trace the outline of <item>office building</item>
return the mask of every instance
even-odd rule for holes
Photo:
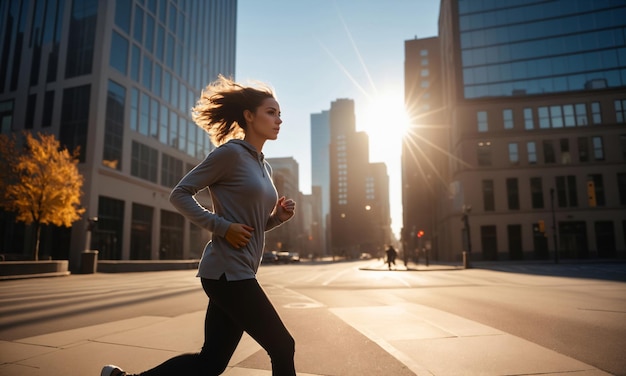
[[[321,254],[326,254],[330,247],[327,241],[330,237],[328,235],[329,226],[330,200],[330,153],[329,149],[330,141],[330,124],[329,111],[325,110],[318,113],[311,114],[310,119],[311,149],[311,181],[313,187],[319,187],[319,194],[321,194],[321,222],[319,222],[319,226],[322,233],[322,239],[320,239],[322,247]]]
[[[339,99],[331,103],[329,114],[330,126],[330,219],[331,252],[333,256],[356,258],[362,253],[376,254],[391,242],[388,177],[385,164],[369,164],[369,145],[367,133],[356,131],[354,101],[349,99]]]
[[[268,158],[267,161],[272,168],[272,179],[276,188],[279,197],[283,196],[293,199],[296,203],[297,211],[301,201],[300,197],[299,180],[299,166],[296,160],[291,157],[284,157],[282,158]],[[303,216],[297,215],[287,222],[280,226],[266,233],[265,242],[265,246],[266,252],[277,251],[299,252],[303,247],[304,242],[303,229]]]
[[[85,219],[98,217],[90,244],[86,244],[85,221],[76,222],[71,229],[48,228],[44,234],[42,256],[70,259],[70,268],[75,269],[84,248],[98,249],[100,259],[122,260],[135,259],[185,259],[200,256],[208,234],[178,214],[168,201],[169,192],[182,176],[211,150],[212,146],[206,134],[191,121],[190,111],[202,89],[219,75],[234,76],[237,1],[227,0],[187,1],[155,0],[8,0],[0,3],[0,23],[3,36],[0,40],[0,114],[3,133],[26,131],[52,133],[70,150],[80,146],[80,171],[85,179],[83,201]],[[12,231],[19,227],[3,212],[2,225],[2,242],[13,246],[14,251],[29,239],[28,228]],[[208,194],[198,197],[203,204],[210,205]]]
[[[447,153],[440,153],[436,166],[446,165],[443,188],[437,190],[436,209],[424,212],[436,226],[432,232],[441,234],[433,245],[440,260],[460,260],[462,252],[471,252],[471,259],[479,260],[589,258],[623,258],[626,254],[626,3],[610,1],[557,0],[548,2],[528,0],[493,1],[441,0],[439,25],[439,54],[442,125],[447,128]]]

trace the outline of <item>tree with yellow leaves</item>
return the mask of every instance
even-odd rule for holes
[[[85,210],[79,206],[82,193],[83,178],[78,169],[78,148],[71,153],[65,148],[61,149],[59,142],[54,136],[38,133],[36,137],[29,133],[25,133],[25,145],[21,152],[17,153],[15,138],[0,134],[0,159],[5,165],[5,171],[0,174],[0,194],[2,198],[0,206],[16,214],[16,220],[32,226],[36,237],[34,253],[34,259],[38,260],[41,226],[49,224],[70,227],[76,220],[80,219]]]

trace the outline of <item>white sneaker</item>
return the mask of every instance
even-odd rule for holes
[[[103,367],[101,372],[101,376],[127,376],[127,373],[120,368],[114,365],[107,365]]]

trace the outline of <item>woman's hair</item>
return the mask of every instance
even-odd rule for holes
[[[240,139],[244,137],[247,125],[244,116],[244,111],[248,110],[254,113],[264,100],[268,98],[274,98],[274,92],[266,85],[260,84],[258,88],[241,85],[226,77],[219,75],[217,80],[205,88],[196,104],[192,109],[192,120],[209,134],[212,141],[217,147],[231,139]]]

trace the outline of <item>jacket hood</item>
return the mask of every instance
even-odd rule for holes
[[[246,141],[241,139],[232,139],[227,142],[229,143],[233,143],[238,144],[244,147],[250,154],[254,156],[256,160],[263,161],[264,159],[264,155],[262,152],[260,153],[257,152],[256,148]]]

